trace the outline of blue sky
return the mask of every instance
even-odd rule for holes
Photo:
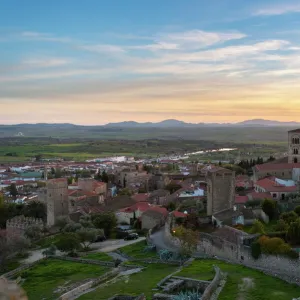
[[[33,0],[1,0],[0,5],[0,123],[70,122],[80,124],[101,124],[126,120],[157,121],[169,118],[175,118],[191,122],[235,122],[251,118],[260,118],[284,120],[299,120],[300,106],[300,1],[190,0],[154,0],[150,1],[132,0],[53,0],[49,1]]]

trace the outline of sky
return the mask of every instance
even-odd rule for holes
[[[300,121],[300,1],[247,0],[81,0],[0,0],[0,124],[37,123],[69,123],[91,125],[133,120],[140,122],[150,121],[155,122],[172,118],[194,123],[207,122],[237,122],[247,119],[260,118],[283,121]]]

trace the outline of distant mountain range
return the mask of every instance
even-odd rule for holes
[[[300,122],[283,122],[271,120],[257,119],[247,120],[237,123],[186,123],[186,122],[174,119],[168,119],[160,122],[154,123],[150,122],[140,123],[133,121],[128,121],[116,123],[109,123],[102,126],[107,127],[119,127],[134,128],[141,127],[146,128],[157,127],[161,128],[182,127],[199,127],[206,126],[204,127],[226,126],[232,126],[236,127],[240,126],[242,127],[253,126],[251,127],[258,126],[278,126],[287,127],[300,126]]]
[[[273,120],[257,119],[246,120],[241,122],[235,123],[189,123],[182,121],[174,119],[168,119],[160,122],[145,122],[141,123],[134,121],[128,121],[113,123],[109,123],[105,125],[78,125],[67,123],[46,123],[30,124],[26,123],[13,125],[0,125],[2,127],[11,128],[16,127],[31,128],[35,127],[44,128],[61,128],[59,129],[67,128],[69,129],[81,127],[90,128],[95,128],[99,127],[104,128],[165,128],[200,127],[217,127],[215,126],[240,127],[270,126],[291,127],[295,127],[300,126],[300,122],[290,121],[292,122],[282,122]]]

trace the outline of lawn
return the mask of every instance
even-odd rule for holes
[[[100,276],[107,272],[109,269],[101,266],[85,264],[75,262],[71,262],[52,259],[47,259],[49,260],[41,262],[32,269],[27,270],[18,275],[25,280],[22,286],[27,293],[28,298],[31,300],[38,300],[42,299],[49,300],[58,298],[59,294],[54,292],[58,287],[81,281],[90,278],[95,278]]]
[[[204,280],[210,280],[214,277],[213,265],[219,266],[221,270],[228,273],[227,281],[225,286],[219,297],[219,300],[233,300],[237,299],[258,300],[267,300],[271,299],[282,300],[290,300],[300,296],[300,287],[289,284],[283,281],[264,274],[258,271],[241,266],[230,264],[215,260],[197,260],[187,267],[178,274],[178,276],[189,277]],[[248,283],[248,288],[241,292],[241,286],[244,280]]]
[[[99,252],[95,253],[90,253],[81,257],[81,258],[86,259],[96,260],[105,261],[113,261],[114,259],[110,256],[105,253]]]
[[[156,292],[151,289],[156,288],[156,284],[165,277],[176,270],[176,267],[167,265],[159,264],[149,264],[146,269],[139,273],[134,274],[129,277],[125,276],[118,281],[112,284],[108,284],[107,286],[101,287],[94,291],[84,295],[77,299],[84,300],[94,300],[107,299],[111,297],[116,294],[138,295],[142,293],[146,295],[147,299],[151,299],[152,294]]]
[[[147,245],[146,241],[144,239],[143,241],[126,246],[119,249],[120,251],[133,258],[141,259],[142,258],[158,258],[158,256],[156,252],[154,251],[148,252],[144,252],[144,250]]]

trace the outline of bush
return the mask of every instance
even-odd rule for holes
[[[291,249],[285,253],[286,256],[292,259],[299,259],[299,253],[297,252],[292,249]]]
[[[293,222],[297,221],[298,215],[293,211],[289,212],[283,213],[280,215],[280,219],[281,219],[286,223],[289,225]]]
[[[286,241],[286,237],[287,231],[277,231],[275,232],[268,232],[267,235],[268,237],[273,238],[275,237],[283,239],[285,241]]]
[[[296,214],[300,217],[300,205],[298,206],[294,209],[294,210]]]
[[[254,220],[256,221],[254,223],[250,230],[250,233],[253,234],[259,233],[260,234],[264,234],[265,232],[265,231],[263,223],[258,220]]]
[[[259,242],[255,242],[251,244],[251,254],[254,259],[258,259],[260,257],[261,253],[261,246]]]

